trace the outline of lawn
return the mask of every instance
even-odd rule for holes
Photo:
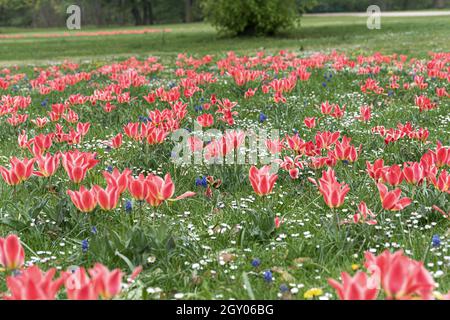
[[[98,261],[110,269],[119,268],[129,276],[137,265],[144,268],[137,278],[126,285],[118,297],[132,299],[336,299],[336,292],[327,282],[329,278],[338,279],[342,270],[351,274],[364,269],[364,252],[380,254],[386,249],[393,251],[402,249],[407,257],[423,261],[430,277],[439,285],[434,290],[444,293],[450,290],[449,220],[432,206],[449,211],[448,179],[444,179],[450,163],[450,150],[441,148],[448,158],[436,160],[440,143],[449,146],[449,53],[430,57],[429,52],[450,52],[449,18],[384,18],[381,30],[367,30],[364,19],[351,17],[327,18],[304,17],[300,30],[271,38],[221,38],[206,24],[155,26],[172,30],[161,34],[68,38],[31,38],[0,40],[0,62],[9,68],[0,71],[0,95],[6,95],[0,101],[0,165],[4,166],[0,180],[0,235],[18,234],[25,251],[25,267],[34,264],[43,269],[78,270],[79,265],[89,269]],[[174,164],[177,153],[172,135],[179,127],[191,130],[198,121],[217,130],[277,130],[282,141],[271,141],[280,160],[293,159],[293,167],[281,166],[273,191],[253,186],[249,180],[251,164]],[[63,163],[52,174],[34,163],[36,174],[28,175],[20,170],[21,183],[7,183],[10,158],[37,159],[48,153],[61,159]],[[314,183],[330,166],[342,187],[348,184],[349,192],[339,205],[319,192]],[[111,208],[91,207],[93,199],[99,202],[98,190],[84,195],[80,205],[71,192],[98,185],[106,189],[107,182],[118,194]],[[401,208],[382,203],[375,179],[412,201]],[[162,177],[169,173],[176,189],[168,196],[159,189],[154,175]],[[115,168],[133,171],[126,184],[104,178]],[[351,222],[363,201],[376,217],[360,217],[359,223]],[[399,184],[384,176],[397,164],[405,172]],[[228,148],[209,142],[200,147],[214,155],[227,153]],[[378,159],[384,160],[383,176],[371,177],[369,168]],[[8,274],[3,272],[0,276],[0,293],[8,290],[4,280]],[[24,30],[3,29],[2,33],[32,35]],[[69,59],[80,64],[60,63],[55,67],[48,62]],[[118,133],[123,135],[123,143],[111,144]],[[140,190],[138,174],[148,177]],[[171,201],[189,191],[197,194]],[[443,184],[431,182],[441,174]],[[64,32],[60,30],[37,30],[33,32]],[[57,297],[66,298],[63,288]],[[51,142],[39,142],[46,135]],[[157,196],[149,189],[161,191]],[[81,154],[70,154],[76,148]]]
[[[137,55],[175,55],[181,52],[188,52],[192,54],[212,54],[232,50],[239,52],[248,52],[264,48],[269,49],[288,49],[308,51],[340,49],[355,52],[369,52],[380,51],[386,54],[391,53],[414,54],[421,57],[425,56],[429,50],[448,51],[450,46],[450,17],[383,18],[381,30],[370,30],[366,28],[366,19],[358,17],[303,17],[300,29],[274,37],[242,38],[236,39],[217,35],[216,30],[207,24],[173,25],[155,26],[156,29],[171,29],[171,32],[140,35],[123,35],[103,37],[58,38],[38,39],[33,38],[0,40],[0,63],[7,64],[11,61],[22,64],[27,61],[71,58],[74,59],[110,57]],[[36,30],[32,32],[18,29],[1,29],[1,33],[18,33],[31,34],[35,32],[67,32],[67,30]],[[99,31],[98,29],[86,27],[81,31]]]

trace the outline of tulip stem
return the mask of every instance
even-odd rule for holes
[[[340,221],[338,212],[334,209],[336,208],[332,208],[332,212],[334,216],[335,214],[336,223],[337,227],[337,231],[341,230],[340,229]]]
[[[143,200],[140,200],[139,203],[139,223],[140,227],[142,225],[143,215]]]

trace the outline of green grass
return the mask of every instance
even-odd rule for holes
[[[195,54],[217,53],[232,50],[239,52],[247,52],[265,48],[271,50],[287,48],[308,51],[339,49],[366,52],[380,51],[384,53],[394,53],[413,54],[424,57],[430,50],[443,51],[450,51],[450,17],[429,17],[383,18],[381,30],[370,30],[366,28],[366,19],[357,17],[304,17],[298,30],[282,34],[276,37],[236,38],[219,37],[214,28],[206,24],[174,25],[155,26],[154,28],[170,28],[171,32],[154,34],[136,35],[122,35],[103,37],[60,38],[52,39],[32,39],[34,38],[0,40],[0,63],[5,64],[13,61],[17,63],[38,60],[100,58],[105,56],[154,55],[174,55],[180,52]],[[2,29],[1,33],[21,33],[27,35],[37,32],[45,32],[45,30],[28,31],[17,29]],[[67,32],[63,29],[54,29],[47,32]],[[81,31],[98,30],[94,28],[86,28]],[[132,26],[124,29],[134,29]]]

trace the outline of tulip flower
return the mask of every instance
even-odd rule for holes
[[[333,155],[337,160],[346,160],[350,162],[355,162],[357,159],[361,150],[362,146],[361,144],[357,152],[356,148],[352,145],[350,143],[351,139],[345,136],[342,138],[342,142],[338,141],[336,141],[335,145],[335,149],[329,154]]]
[[[263,166],[260,170],[254,166],[252,166],[249,171],[249,179],[253,189],[257,195],[262,196],[267,195],[271,193],[278,176],[277,174],[270,174],[271,166]]]
[[[169,132],[163,129],[159,128],[151,128],[147,133],[146,139],[147,137],[147,143],[151,145],[158,144],[162,144],[169,133]]]
[[[7,276],[6,283],[9,290],[10,294],[4,297],[7,300],[54,300],[60,288],[64,282],[64,278],[62,277],[53,280],[56,271],[55,267],[46,272],[44,272],[36,265],[22,271],[19,275],[13,276]]]
[[[328,131],[324,132],[320,132],[320,131],[316,133],[315,139],[317,148],[322,149],[328,149],[338,140],[340,136],[340,132],[330,132]]]
[[[18,144],[20,148],[24,149],[28,147],[29,142],[28,137],[25,131],[26,130],[22,130],[22,132],[18,137]]]
[[[307,117],[304,119],[304,123],[306,127],[310,129],[316,127],[316,118],[314,117]]]
[[[171,201],[175,201],[190,197],[195,195],[195,193],[190,191],[186,192],[174,199],[171,199],[175,191],[175,187],[171,178],[170,174],[166,174],[163,180],[160,176],[153,175],[149,175],[146,179],[148,188],[148,195],[145,200],[152,206],[156,207],[166,200]]]
[[[148,188],[148,184],[143,174],[141,174],[136,178],[134,178],[130,176],[128,178],[128,191],[129,191],[131,195],[135,200],[142,201],[148,197],[149,192]]]
[[[336,291],[340,300],[375,300],[378,294],[378,289],[370,286],[370,281],[366,273],[359,271],[352,278],[346,271],[341,273],[342,284],[333,279],[329,279],[328,282]]]
[[[412,203],[412,199],[405,197],[401,199],[401,189],[396,189],[392,191],[388,191],[388,189],[383,183],[377,183],[377,187],[379,191],[380,197],[382,203],[382,207],[386,210],[393,211],[398,211],[403,209]]]
[[[108,186],[116,187],[118,190],[119,194],[121,194],[126,190],[128,182],[129,176],[130,176],[132,172],[130,169],[125,169],[121,174],[120,171],[116,168],[114,168],[111,174],[107,171],[103,171],[103,175],[107,182]]]
[[[319,184],[312,178],[307,179],[318,187],[319,191],[322,195],[325,202],[330,208],[338,208],[343,205],[346,194],[351,190],[347,184],[338,182],[335,176],[335,173],[333,169],[330,168],[326,171],[322,171],[322,178],[319,179]]]
[[[104,265],[97,263],[88,272],[82,267],[77,269],[73,272],[69,273],[65,273],[65,286],[68,299],[73,300],[96,300],[100,298],[105,299],[111,299],[120,294],[122,286],[122,282],[123,274],[121,270],[117,269],[110,271]],[[130,277],[130,281],[134,280],[142,270],[142,267],[138,266],[134,270]]]
[[[448,147],[443,147],[441,143],[439,142],[438,141],[436,149],[434,153],[436,158],[436,166],[440,168],[441,167],[446,166],[444,165],[450,166],[450,148]]]
[[[403,175],[406,181],[411,184],[416,185],[420,185],[425,177],[425,172],[423,166],[419,163],[416,162],[410,165],[406,165],[403,169]]]
[[[372,110],[370,106],[363,106],[361,107],[360,108],[360,116],[357,118],[361,121],[367,122],[370,121],[371,117],[371,112]]]
[[[70,179],[71,180],[75,183],[77,183],[77,184],[81,182],[85,179],[87,171],[88,171],[88,164],[75,165],[71,163],[69,163],[64,167]]]
[[[83,186],[82,185],[79,191],[74,191],[68,190],[67,193],[70,197],[72,201],[79,211],[86,213],[92,212],[95,208],[97,204],[97,199],[96,195],[95,190],[91,189],[92,190],[88,190]]]
[[[211,127],[214,123],[214,119],[212,115],[210,114],[203,114],[197,117],[197,123],[201,126],[206,128],[207,127]]]
[[[16,235],[12,234],[4,238],[0,238],[0,264],[8,270],[14,270],[19,268],[23,266],[25,257],[24,250],[19,239]]]
[[[293,135],[295,136],[290,136],[286,135],[286,140],[289,148],[296,152],[299,155],[303,153],[305,144],[304,140],[300,138],[298,134]]]
[[[299,169],[303,169],[303,164],[300,160],[301,156],[296,156],[293,160],[291,157],[285,156],[284,159],[285,160],[277,159],[274,162],[279,164],[281,168],[289,172],[290,177],[293,179],[298,179],[299,177]]]
[[[366,252],[365,256],[366,258],[365,266],[374,276],[379,277],[380,283],[388,299],[412,299],[416,298],[425,299],[431,299],[436,285],[431,274],[425,268],[422,262],[416,261],[404,255],[402,249],[392,254],[386,249],[381,255],[375,256],[370,252]]]
[[[120,269],[116,269],[110,272],[107,267],[97,262],[93,268],[89,270],[90,277],[93,283],[94,289],[103,299],[110,299],[119,294],[121,290],[123,273]]]
[[[87,171],[95,166],[99,162],[95,158],[97,153],[91,153],[76,151],[70,151],[62,154],[62,164],[70,179],[77,184],[81,182],[85,179]]]
[[[369,209],[364,201],[361,201],[359,205],[358,206],[358,212],[353,215],[353,219],[351,220],[346,220],[342,221],[342,224],[346,224],[352,222],[356,224],[361,223],[365,223],[369,225],[376,225],[377,221],[374,218],[377,216]]]
[[[383,181],[388,183],[392,186],[394,187],[402,183],[402,182],[404,178],[402,170],[400,166],[398,165],[394,165],[390,167],[385,167],[382,171],[382,179]]]
[[[122,145],[123,141],[123,137],[122,133],[120,133],[118,134],[110,140],[109,144],[112,148],[117,149]]]
[[[446,170],[442,170],[438,178],[434,177],[431,177],[431,181],[435,188],[442,192],[445,192],[450,194],[450,176],[447,172]]]
[[[284,139],[274,139],[272,140],[268,139],[265,141],[265,145],[268,151],[272,154],[277,154],[281,152],[284,148]]]
[[[35,176],[48,177],[53,176],[58,168],[60,163],[60,154],[58,153],[54,155],[48,154],[46,154],[44,158],[43,156],[36,157],[36,163],[38,164],[39,170],[34,172]]]
[[[118,188],[113,186],[109,186],[105,189],[102,189],[100,186],[96,185],[93,188],[96,197],[96,201],[102,210],[108,211],[112,210],[116,208],[119,201],[119,197],[120,195],[118,191]]]
[[[33,171],[33,166],[35,162],[35,159],[29,160],[25,157],[23,161],[15,157],[10,159],[10,165],[11,165],[9,170],[2,166],[0,166],[0,172],[4,181],[10,185],[17,185],[28,179],[32,175]]]
[[[65,283],[66,293],[69,300],[98,300],[98,294],[95,289],[94,286],[85,269],[81,267],[77,269],[73,272],[66,274]]]
[[[373,165],[368,161],[366,161],[366,164],[367,172],[371,178],[372,178],[376,181],[378,181],[382,178],[383,174],[383,171],[385,168],[383,159],[377,159],[373,164]]]

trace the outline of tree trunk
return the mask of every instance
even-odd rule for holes
[[[103,15],[101,1],[99,0],[95,0],[94,7],[96,20],[97,26],[99,26],[103,25]]]
[[[192,12],[193,0],[185,0],[185,22],[187,23],[191,23],[193,19],[192,14]]]
[[[135,25],[142,25],[142,21],[139,10],[136,6],[133,6],[131,11],[135,21]]]
[[[143,2],[143,10],[144,18],[143,20],[145,25],[152,24],[154,23],[153,14],[152,2],[149,0]]]

